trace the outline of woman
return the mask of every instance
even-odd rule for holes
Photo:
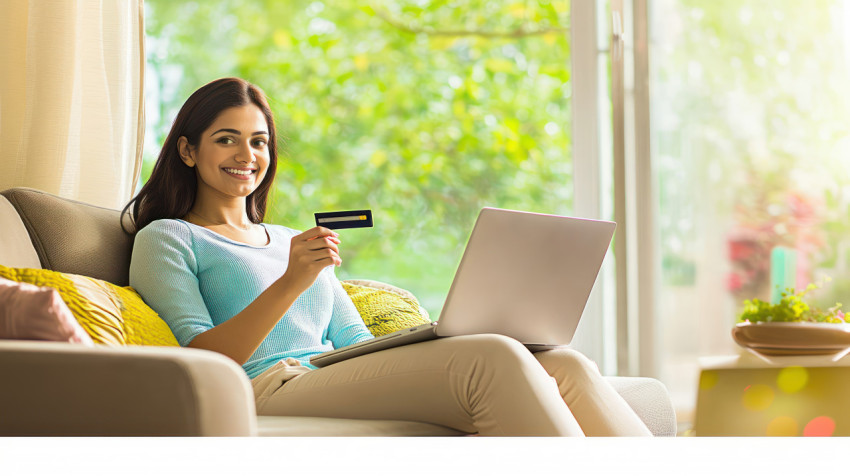
[[[240,79],[226,78],[210,82],[191,95],[178,114],[147,184],[125,209],[130,211],[137,230],[130,270],[130,283],[169,325],[181,345],[220,352],[242,365],[252,381],[259,414],[424,421],[484,435],[650,435],[649,431],[587,358],[572,350],[562,349],[531,354],[521,343],[503,336],[479,335],[444,338],[366,355],[317,370],[308,363],[311,355],[372,338],[332,270],[341,264],[339,234],[319,226],[302,233],[282,226],[263,224],[267,198],[276,172],[276,133],[272,115],[262,90]]]

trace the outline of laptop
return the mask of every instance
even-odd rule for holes
[[[616,228],[613,222],[484,207],[480,212],[465,249],[438,321],[387,334],[374,339],[313,356],[310,361],[314,366],[321,367],[369,353],[443,337],[491,333],[512,337],[534,351],[570,344]]]

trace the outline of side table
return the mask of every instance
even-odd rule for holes
[[[740,355],[700,359],[701,372],[699,382],[694,429],[695,436],[850,436],[850,357],[841,354],[810,356],[766,356],[743,350]]]

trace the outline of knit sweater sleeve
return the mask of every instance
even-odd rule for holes
[[[333,287],[333,310],[327,334],[336,349],[338,348],[374,338],[368,329],[352,301],[333,272],[333,267],[328,267],[324,272],[328,273]]]
[[[174,220],[157,220],[145,227],[136,234],[132,254],[130,269],[130,285],[141,295],[143,299],[169,326],[181,346],[186,346],[198,335],[214,327],[212,319],[201,295],[197,274],[198,270],[191,231],[186,225]]]

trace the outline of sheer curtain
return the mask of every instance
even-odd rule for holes
[[[140,172],[144,122],[143,95],[144,56],[143,51],[143,0],[13,0],[4,3],[0,23],[0,190],[15,186],[30,187],[85,202],[111,208],[119,208],[129,200]]]

